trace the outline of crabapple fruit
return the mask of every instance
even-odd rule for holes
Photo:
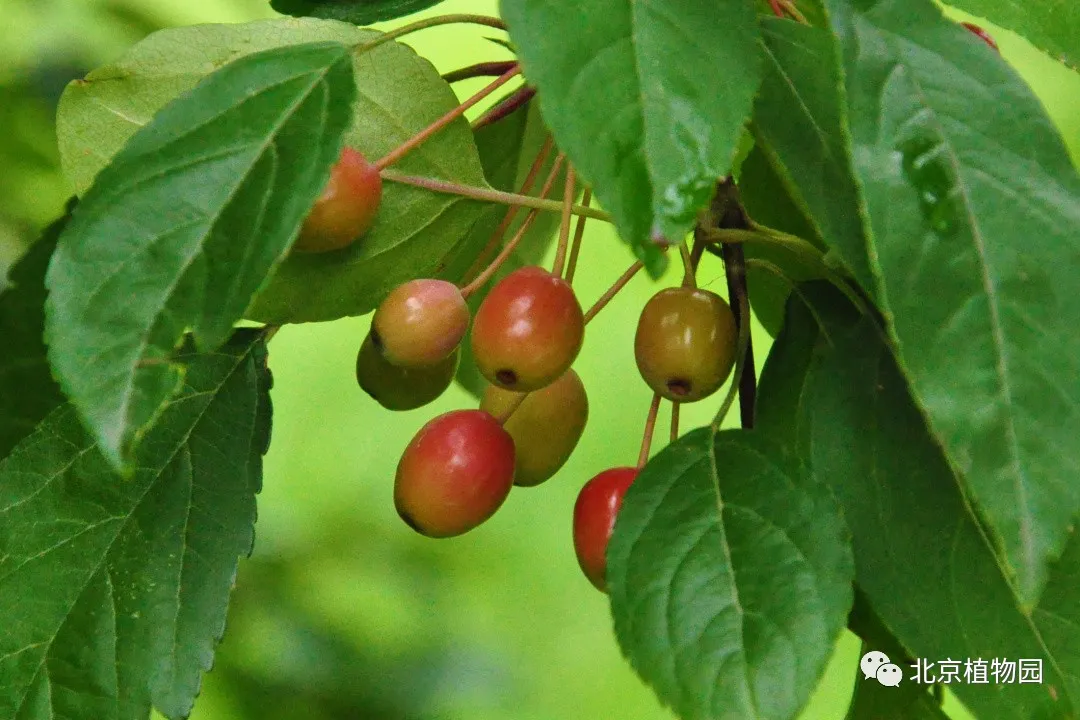
[[[359,152],[346,146],[332,170],[327,184],[302,225],[299,235],[293,246],[294,251],[305,253],[319,253],[339,250],[349,246],[373,226],[382,199],[382,180],[378,170]]]
[[[583,311],[570,285],[560,278],[542,268],[530,266],[512,272],[495,285],[481,304],[474,318],[471,339],[474,356],[479,370],[489,382],[504,389],[522,392],[540,389],[557,379],[571,366],[582,346],[584,331]]]
[[[585,575],[597,589],[606,592],[606,556],[607,548],[624,495],[638,474],[638,467],[620,467],[603,471],[587,482],[580,491],[573,512],[573,539],[578,562]]]
[[[588,402],[584,385],[574,369],[569,369],[558,379],[544,388],[527,394],[521,399],[523,394],[489,385],[483,395],[480,408],[499,418],[513,410],[503,425],[514,440],[516,456],[515,484],[521,486],[535,486],[551,478],[568,460],[582,436],[588,417]]]
[[[457,410],[438,416],[423,426],[406,448],[398,464],[394,488],[395,507],[401,518],[417,532],[430,537],[451,537],[467,532],[490,518],[505,501],[513,484],[515,448],[509,433],[489,414],[480,410]]]
[[[735,360],[737,331],[733,314],[727,303],[719,296],[709,291],[684,287],[662,289],[647,302],[640,317],[635,339],[635,356],[640,373],[650,387],[662,396],[675,402],[692,402],[703,399],[718,390],[731,372]]]

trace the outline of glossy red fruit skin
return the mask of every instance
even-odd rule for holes
[[[491,517],[505,501],[513,484],[515,449],[511,437],[491,415],[479,410],[458,410],[436,417],[425,425],[407,446],[399,462],[394,487],[394,499],[397,512],[405,522],[422,535],[439,538],[456,536],[476,527]]]
[[[580,567],[587,578],[599,590],[606,593],[606,551],[624,495],[640,471],[634,467],[620,467],[603,471],[586,483],[578,495],[573,514],[573,535],[575,550]]]
[[[377,169],[359,152],[346,146],[331,172],[327,185],[307,217],[293,246],[294,251],[305,253],[328,252],[345,248],[369,231],[374,224],[382,198],[382,179]]]
[[[976,24],[968,22],[963,22],[960,24],[981,39],[989,46],[996,51],[1000,52],[999,48],[996,42],[983,28]]]
[[[470,312],[458,286],[447,281],[435,279],[416,279],[397,286],[380,304],[373,316],[372,331],[378,339],[381,351],[388,361],[402,368],[418,368],[436,366],[457,349],[469,326]]]
[[[474,318],[471,339],[473,352],[478,368],[489,382],[504,389],[522,392],[543,388],[561,376],[571,365],[580,351],[584,336],[584,317],[580,304],[569,284],[542,268],[530,266],[512,272],[495,285],[481,304]]]

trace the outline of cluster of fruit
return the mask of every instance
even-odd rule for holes
[[[379,305],[357,356],[356,373],[359,386],[387,410],[412,410],[435,400],[452,382],[461,356],[460,346],[471,324],[471,351],[479,370],[489,383],[478,409],[454,410],[427,422],[407,446],[397,468],[393,497],[398,514],[409,526],[427,537],[451,537],[467,532],[490,518],[506,500],[513,486],[535,486],[553,477],[573,453],[587,424],[588,401],[584,385],[572,366],[582,346],[586,319],[572,286],[557,274],[533,265],[511,272],[494,285],[472,318],[466,299],[469,291],[443,279],[414,279],[394,289]],[[736,352],[736,323],[729,305],[715,293],[693,287],[690,273],[687,286],[663,289],[648,301],[639,319],[634,350],[641,375],[658,396],[679,403],[698,401],[716,392],[731,374]],[[303,253],[339,250],[363,235],[373,224],[381,195],[379,170],[355,151],[347,148],[332,172],[329,183],[302,228],[294,249]],[[582,487],[572,515],[574,545],[583,572],[598,589],[605,589],[606,549],[624,493],[640,471],[640,466],[605,469]]]

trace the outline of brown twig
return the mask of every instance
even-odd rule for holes
[[[749,306],[744,247],[739,243],[723,243],[719,248],[724,263],[729,297],[731,301],[737,329],[750,335],[750,324],[752,320],[748,312]],[[747,341],[743,369],[740,377],[739,392],[741,426],[749,430],[754,425],[756,396],[756,374],[752,338]],[[729,177],[721,187],[721,194],[727,194],[723,214],[715,217],[719,229],[747,229],[752,226],[738,199],[737,189]]]

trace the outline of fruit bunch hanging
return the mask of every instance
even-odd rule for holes
[[[448,412],[426,423],[402,454],[395,479],[394,500],[398,514],[413,530],[431,537],[454,537],[478,526],[497,512],[514,486],[535,487],[556,475],[572,454],[585,429],[588,416],[588,393],[572,366],[583,344],[585,326],[643,266],[636,261],[588,312],[584,312],[570,282],[576,265],[567,266],[567,255],[577,261],[586,217],[580,216],[571,246],[570,224],[578,191],[574,170],[560,154],[543,187],[549,189],[564,167],[562,224],[552,269],[529,265],[510,271],[486,288],[528,232],[539,211],[534,209],[511,239],[501,237],[519,207],[509,209],[484,248],[503,246],[496,257],[463,285],[436,278],[412,279],[396,287],[380,302],[356,358],[358,386],[387,410],[412,410],[432,402],[451,385],[461,359],[461,342],[470,339],[469,357],[486,382],[479,409]],[[617,512],[629,483],[647,460],[660,399],[671,400],[673,419],[678,419],[678,404],[703,400],[719,390],[735,367],[737,324],[730,305],[717,294],[696,287],[696,272],[705,245],[698,245],[696,256],[683,244],[684,285],[659,291],[643,308],[635,337],[635,356],[642,378],[655,392],[637,467],[605,470],[584,485],[573,513],[573,542],[581,568],[592,583],[603,590],[605,553]],[[382,191],[380,172],[357,151],[347,147],[331,172],[330,181],[303,224],[294,252],[333,252],[362,239],[374,223]],[[532,92],[513,93],[485,117],[495,119],[527,107]],[[546,139],[534,159],[523,190],[530,188],[553,145]],[[474,316],[468,299],[486,289]],[[494,85],[519,70],[512,64]]]

